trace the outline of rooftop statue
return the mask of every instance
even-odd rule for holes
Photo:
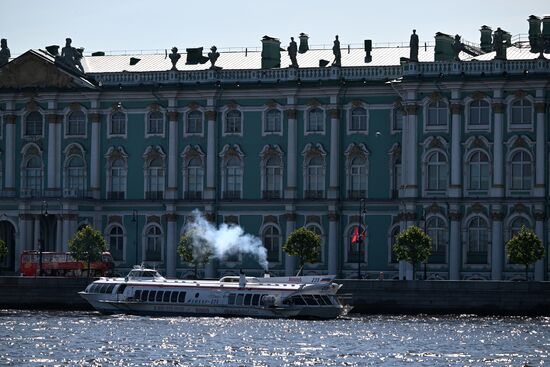
[[[208,53],[208,59],[210,60],[211,64],[211,65],[210,69],[217,70],[221,69],[221,67],[214,66],[221,53],[217,52],[217,48],[216,46],[212,46],[210,50],[212,51]]]
[[[170,61],[171,59],[172,66],[171,70],[177,70],[176,65],[179,60],[181,57],[181,56],[178,52],[178,51],[177,47],[174,47],[170,50],[173,52],[169,55]]]
[[[493,34],[493,45],[494,49],[496,52],[495,59],[506,60],[507,57],[506,52],[506,48],[504,36],[504,31],[499,28],[497,28],[497,29]]]
[[[297,44],[294,40],[294,37],[291,37],[291,41],[287,49],[288,53],[289,56],[292,64],[289,66],[296,68],[298,68],[299,67],[297,61],[297,53],[298,49]]]
[[[83,48],[77,49],[71,46],[72,41],[71,38],[66,38],[66,45],[62,49],[60,61],[71,67],[79,69],[82,73],[84,71],[83,67],[80,61],[83,57],[82,53],[84,49]]]
[[[0,66],[1,66],[9,62],[11,55],[10,51],[7,45],[7,39],[1,39],[0,42]]]
[[[461,41],[461,36],[457,34],[458,35],[455,35],[454,41],[452,45],[453,53],[454,57],[454,61],[460,61],[460,59],[459,55],[462,50],[463,52],[464,47],[463,43]]]
[[[335,58],[332,64],[332,66],[342,67],[341,66],[341,56],[340,43],[338,37],[338,35],[335,36],[334,44],[332,50]]]
[[[418,62],[418,61],[419,39],[415,29],[413,29],[413,33],[410,38],[410,54],[409,61]]]

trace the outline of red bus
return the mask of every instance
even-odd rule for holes
[[[87,263],[84,261],[76,261],[69,252],[65,253],[49,252],[42,252],[42,274],[48,276],[71,276],[78,277],[87,275]],[[20,267],[20,272],[22,276],[35,276],[40,275],[40,252],[36,251],[25,251],[21,254]],[[103,252],[101,256],[101,261],[93,262],[90,265],[91,269],[90,276],[105,276],[109,275],[113,272],[114,266],[113,258],[109,252]]]

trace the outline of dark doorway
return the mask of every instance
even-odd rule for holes
[[[56,239],[57,229],[57,223],[55,215],[43,215],[41,219],[40,234],[40,239],[44,240],[42,251],[47,252],[56,252],[56,243],[57,237]]]
[[[9,221],[3,220],[0,223],[0,239],[6,242],[8,250],[8,255],[0,258],[0,272],[9,271],[15,271],[15,228]]]

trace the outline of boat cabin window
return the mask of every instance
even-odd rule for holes
[[[314,295],[315,300],[320,304],[318,305],[325,305],[327,304],[323,298],[319,295]]]
[[[141,290],[136,290],[134,293],[134,299],[138,300],[141,299]]]
[[[321,297],[325,302],[327,305],[331,305],[332,303],[331,298],[327,296],[323,295],[321,295]]]
[[[143,290],[141,294],[141,301],[146,301],[148,300],[149,290]]]
[[[178,297],[178,303],[183,303],[185,302],[186,292],[179,292]]]
[[[170,302],[174,303],[177,302],[178,294],[178,292],[174,291],[171,293],[171,297]]]
[[[228,299],[228,303],[229,305],[233,305],[235,304],[236,294],[234,293],[230,293]]]
[[[124,291],[127,285],[126,284],[123,284],[119,285],[119,286],[117,290],[117,294],[122,294]]]
[[[156,302],[161,302],[163,300],[163,296],[164,292],[162,291],[157,291],[156,298]]]
[[[252,294],[246,294],[245,297],[244,301],[244,305],[251,305]]]
[[[105,292],[108,294],[112,293],[113,290],[115,286],[115,284],[112,284],[108,285]]]
[[[149,292],[148,302],[149,300],[149,302],[153,302],[155,299],[156,293],[157,292],[153,290]]]
[[[258,294],[254,294],[252,300],[252,304],[255,305],[259,305],[260,297],[260,295]]]
[[[305,294],[307,295],[303,295],[304,300],[306,301],[307,305],[313,306],[317,306],[318,304],[314,297],[311,295]]]
[[[243,294],[238,294],[237,297],[236,301],[236,305],[242,305],[243,303]]]
[[[163,298],[163,302],[170,302],[170,299],[171,291],[165,291],[164,294]]]

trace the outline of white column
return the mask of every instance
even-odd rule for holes
[[[504,104],[500,102],[493,104],[494,116],[494,132],[493,145],[494,143],[493,152],[493,182],[492,197],[502,197],[504,194],[504,179],[503,170],[504,166],[503,139],[503,120]]]
[[[296,119],[297,115],[297,111],[295,109],[291,109],[286,111],[288,119],[287,144],[287,187],[285,195],[285,198],[290,199],[296,198],[297,192],[297,169],[296,165],[297,161],[297,123]]]
[[[292,276],[296,275],[296,256],[291,256],[285,253],[285,276]],[[283,240],[283,242],[286,240],[295,229],[296,225],[296,214],[293,212],[286,212],[286,234]],[[284,244],[282,243],[281,246]]]
[[[61,195],[61,191],[62,186],[61,181],[61,177],[63,169],[62,156],[62,126],[63,116],[58,114],[54,128],[55,136],[55,149],[54,153],[55,159],[55,186],[58,191],[59,189],[59,195]]]
[[[491,280],[502,280],[502,275],[504,264],[504,252],[503,229],[503,222],[504,216],[501,210],[500,206],[494,206],[492,214],[492,230],[491,253]]]
[[[402,144],[403,148],[402,153],[402,161],[404,185],[405,187],[403,193],[404,197],[416,197],[418,192],[417,171],[417,167],[418,157],[417,153],[418,149],[417,134],[417,106],[414,104],[407,104],[404,118],[404,122],[402,138]]]
[[[70,223],[69,218],[71,215],[69,214],[65,214],[63,220],[62,224],[63,230],[62,236],[63,240],[62,244],[63,248],[63,252],[68,250],[68,243],[72,236],[71,233]]]
[[[460,197],[461,195],[462,180],[461,145],[461,131],[462,133],[461,115],[462,105],[454,102],[451,107],[452,113],[451,138],[451,178],[449,194],[450,197]]]
[[[172,278],[176,278],[176,259],[177,255],[176,250],[176,227],[177,215],[172,213],[167,215],[167,241],[165,259],[166,267],[166,271],[167,277]]]
[[[545,166],[545,140],[545,105],[543,102],[535,103],[536,115],[536,160],[535,183],[535,196],[540,197],[544,197],[545,192],[544,187],[546,171]]]
[[[545,255],[547,250],[547,246],[544,246],[545,242],[544,241],[544,218],[545,218],[542,206],[538,209],[540,210],[535,213],[535,232],[537,236],[542,242],[545,249]],[[534,276],[534,281],[544,281],[544,258],[539,260],[535,263]]]
[[[5,181],[4,190],[15,192],[15,139],[16,117],[15,115],[8,115],[5,119],[5,140],[6,138],[5,147],[5,168],[4,183]]]
[[[168,178],[167,199],[176,199],[178,190],[177,179],[177,161],[178,153],[177,155],[178,147],[178,113],[175,111],[171,111],[169,114],[169,127],[168,168]]]
[[[462,261],[461,257],[462,251],[462,245],[460,229],[461,225],[462,215],[459,211],[459,208],[456,206],[452,206],[448,214],[450,219],[450,232],[449,255],[449,280],[460,280],[461,274],[461,265]]]
[[[29,220],[27,219],[29,215],[27,214],[20,214],[19,217],[19,252],[17,252],[17,256],[18,255],[23,251],[28,250],[34,248],[30,246],[29,245],[29,233],[28,224]]]
[[[328,246],[328,273],[332,275],[339,275],[338,262],[338,225],[338,214],[334,211],[329,211],[328,217],[329,221]]]
[[[91,194],[94,199],[99,199],[101,194],[100,176],[100,164],[101,160],[100,158],[101,116],[99,113],[93,113],[89,115],[91,122],[91,143],[90,174],[90,186]]]
[[[48,114],[47,117],[48,128],[47,153],[47,191],[54,191],[60,188],[56,186],[57,182],[56,177],[57,172],[56,161],[56,135],[57,114]]]
[[[206,112],[207,121],[207,149],[206,182],[205,199],[209,199],[211,200],[215,198],[216,190],[215,178],[216,168],[215,164],[216,162],[216,129],[216,111],[211,110]]]
[[[331,119],[330,142],[330,167],[329,184],[328,199],[337,199],[339,196],[339,169],[340,151],[339,146],[340,138],[339,129],[340,122],[339,109],[331,109],[330,112]]]

